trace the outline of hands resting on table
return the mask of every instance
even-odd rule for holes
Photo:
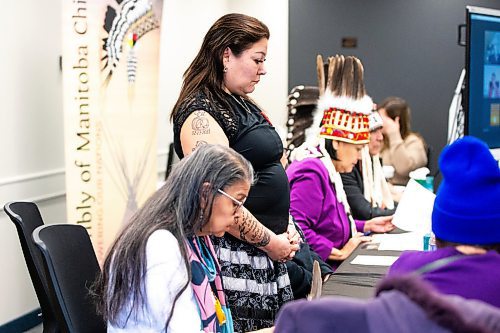
[[[341,261],[346,259],[357,247],[358,245],[362,243],[371,241],[371,237],[361,233],[356,233],[341,249],[333,248],[332,249],[328,259]],[[388,232],[394,230],[395,227],[392,223],[392,216],[381,216],[366,221],[364,227],[364,233],[383,233]]]

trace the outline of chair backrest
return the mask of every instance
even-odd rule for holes
[[[42,311],[43,329],[43,333],[51,333],[60,332],[53,308],[53,302],[49,297],[47,281],[43,266],[43,259],[39,250],[32,240],[32,233],[34,229],[44,224],[39,210],[35,203],[29,202],[10,202],[4,205],[4,210],[16,227],[22,250],[33,285]]]
[[[44,267],[49,280],[49,287],[50,291],[57,301],[55,309],[57,318],[63,331],[74,333],[93,333],[106,332],[106,325],[101,316],[97,314],[95,305],[90,295],[89,290],[100,272],[100,268],[94,252],[90,238],[85,228],[79,225],[69,224],[43,225],[33,231],[33,240],[40,249],[44,259]]]

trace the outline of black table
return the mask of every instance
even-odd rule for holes
[[[323,284],[322,295],[327,296],[337,295],[363,299],[371,298],[374,295],[375,287],[380,280],[384,277],[390,266],[358,265],[354,265],[350,263],[357,255],[384,256],[399,256],[402,251],[377,251],[376,244],[364,243],[359,246],[337,269],[334,274],[330,276],[329,280]]]

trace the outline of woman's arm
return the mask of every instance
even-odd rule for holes
[[[270,258],[274,260],[280,260],[291,259],[299,248],[298,243],[294,243],[288,239],[287,234],[285,233],[277,235],[262,224],[244,207],[242,207],[242,211],[241,218],[236,218],[235,223],[230,228],[228,232],[235,237],[252,245],[260,248],[267,253]]]
[[[175,310],[169,325],[169,330],[175,331],[198,332],[201,325],[201,320],[196,305],[193,301],[193,293],[189,284],[185,261],[181,254],[177,239],[168,230],[157,230],[149,237],[146,247],[147,271],[144,280],[145,294],[147,303],[137,319],[130,317],[127,327],[129,332],[158,332],[164,329],[165,323],[171,312],[177,294],[187,283],[187,287],[175,302]],[[124,310],[123,317],[128,318],[128,311]]]
[[[346,259],[357,247],[361,243],[370,241],[372,237],[366,236],[361,233],[357,233],[355,236],[351,237],[347,243],[340,249],[333,247],[330,254],[328,257],[329,260],[334,260],[341,261]]]
[[[267,228],[254,217],[248,210],[243,207],[243,213],[240,220],[235,220],[235,224],[230,228],[229,233],[239,239],[262,249],[274,260],[285,259],[293,252],[298,249],[298,245],[290,243],[285,234],[281,235],[277,235]],[[181,128],[180,138],[184,156],[192,153],[199,145],[206,144],[220,144],[225,146],[229,146],[229,142],[223,130],[212,116],[203,110],[199,110],[193,112],[186,120]]]
[[[229,142],[223,130],[212,116],[203,110],[193,111],[181,127],[180,139],[183,152],[185,156],[193,152],[198,146],[209,143],[212,144],[220,144],[229,147]]]
[[[326,231],[322,227],[322,213],[324,204],[325,193],[323,192],[324,186],[322,178],[315,165],[313,159],[302,162],[301,166],[296,169],[294,174],[290,179],[290,213],[301,228],[307,241],[313,250],[320,255],[323,260],[327,260],[332,248],[341,244],[342,239],[332,239],[323,233]],[[330,184],[325,185],[330,187]]]

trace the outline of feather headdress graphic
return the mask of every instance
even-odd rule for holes
[[[123,223],[127,223],[131,215],[137,210],[140,199],[150,194],[150,185],[156,174],[153,166],[156,162],[153,158],[156,122],[148,112],[156,108],[148,98],[152,86],[144,86],[144,79],[153,76],[157,68],[148,62],[141,65],[141,57],[158,51],[159,43],[148,38],[141,40],[148,33],[160,28],[162,1],[140,0],[110,1],[105,13],[103,27],[106,37],[103,38],[101,64],[102,86],[105,92],[101,97],[101,129],[107,155],[103,163],[106,173],[121,197],[125,200],[125,210],[123,214]],[[125,133],[134,133],[136,139],[131,142],[131,136]],[[142,84],[136,86],[136,77]],[[129,99],[122,99],[125,94]]]
[[[128,47],[127,65],[128,83],[135,83],[136,72],[138,61],[135,55],[134,48],[138,40],[149,32],[160,27],[160,20],[156,17],[153,5],[150,0],[126,0],[122,1],[116,1],[117,6],[108,6],[105,17],[103,28],[108,33],[107,37],[103,39],[103,47],[104,55],[102,59],[103,65],[102,70],[105,74],[104,84],[108,84],[121,59],[126,47]]]

